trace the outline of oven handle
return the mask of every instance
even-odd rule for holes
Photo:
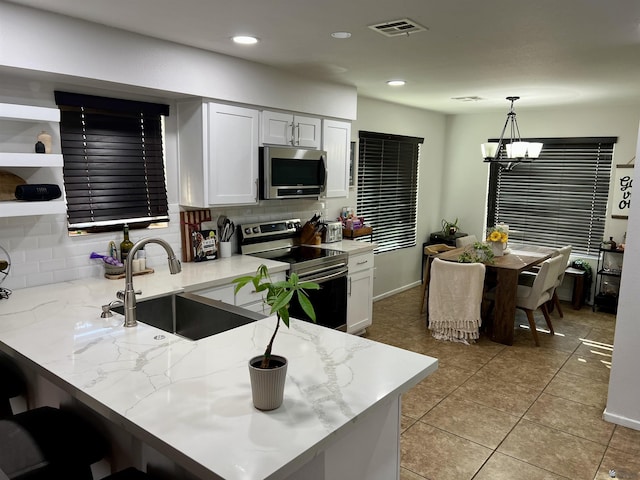
[[[313,274],[309,275],[305,274],[304,277],[300,277],[300,282],[311,282],[322,283],[338,278],[347,276],[348,269],[344,268],[336,272],[328,275],[313,276]]]

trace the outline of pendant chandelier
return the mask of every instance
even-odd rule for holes
[[[538,157],[541,151],[543,144],[538,142],[527,142],[521,140],[520,134],[513,105],[521,97],[515,96],[506,97],[511,103],[509,111],[498,142],[490,142],[481,144],[482,154],[484,158],[484,162],[492,163],[496,163],[506,170],[511,170],[516,164],[524,162],[529,162]],[[505,139],[505,131],[509,136]]]

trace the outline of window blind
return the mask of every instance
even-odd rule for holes
[[[400,136],[373,132],[359,131],[359,139],[357,213],[365,218],[366,223],[373,227],[373,241],[378,244],[376,252],[384,252],[416,245],[417,197],[419,148],[424,138]]]
[[[495,164],[491,164],[487,219],[488,227],[500,223],[509,224],[510,241],[555,247],[573,245],[573,253],[588,255],[596,254],[602,240],[604,231],[613,153],[616,137],[591,138],[544,138],[527,140],[543,142],[544,146],[539,158],[530,163],[520,163],[511,171],[506,171]]]
[[[61,111],[60,131],[64,163],[63,172],[67,203],[67,210],[69,229],[99,227],[115,225],[169,221],[163,150],[163,129],[161,115],[168,115],[168,106],[156,104],[60,92],[56,92],[56,101]]]

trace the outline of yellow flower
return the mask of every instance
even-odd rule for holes
[[[502,226],[494,226],[489,229],[486,240],[492,242],[507,243],[508,239],[508,232],[504,230]]]
[[[488,241],[492,241],[496,242],[501,241],[502,235],[499,231],[495,230],[491,232],[488,238]]]

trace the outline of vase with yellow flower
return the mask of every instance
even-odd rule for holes
[[[508,236],[508,229],[503,225],[497,225],[489,229],[486,239],[490,246],[495,256],[502,256],[507,248]]]

